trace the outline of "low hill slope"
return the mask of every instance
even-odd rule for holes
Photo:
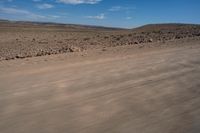
[[[22,22],[18,22],[6,21],[0,21],[0,60],[8,60],[12,59],[39,56],[72,52],[77,52],[89,49],[103,48],[109,47],[113,47],[125,45],[136,45],[141,46],[147,45],[150,43],[158,43],[162,44],[167,41],[185,38],[191,38],[200,36],[200,25],[174,24],[160,24],[148,25],[133,29],[126,29],[112,28],[93,26],[57,24],[53,23]]]

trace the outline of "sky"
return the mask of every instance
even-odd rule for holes
[[[52,22],[72,24],[95,25],[102,26],[111,27],[132,28],[147,24],[162,23],[189,23],[200,24],[200,0],[0,0],[0,19],[5,19],[21,21],[31,21],[48,22]]]

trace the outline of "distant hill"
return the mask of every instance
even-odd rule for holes
[[[150,24],[146,25],[136,28],[132,29],[133,31],[138,32],[145,32],[160,31],[170,31],[185,30],[189,30],[187,31],[193,30],[197,28],[200,28],[200,25],[196,24],[179,24],[173,23],[170,23],[166,24]]]
[[[157,24],[150,24],[146,25],[131,29],[118,28],[112,27],[97,26],[91,25],[72,24],[57,23],[51,22],[41,22],[23,21],[14,21],[2,19],[0,19],[0,24],[5,26],[6,25],[14,27],[15,26],[21,26],[25,27],[27,26],[29,27],[30,25],[36,27],[38,26],[39,27],[43,26],[48,27],[48,26],[50,27],[63,28],[83,30],[83,29],[86,30],[125,30],[129,31],[130,30],[136,32],[144,32],[161,31],[169,31],[186,30],[192,30],[200,27],[200,25],[196,24],[183,24],[175,23]]]
[[[99,26],[88,25],[74,24],[65,24],[61,23],[45,22],[40,22],[24,21],[13,21],[0,19],[0,24],[3,25],[1,24],[7,25],[11,24],[12,28],[14,26],[24,26],[24,27],[32,25],[30,26],[47,26],[59,28],[60,27],[76,29],[92,29],[96,30],[94,29],[101,30],[99,29],[104,30],[125,30],[122,28],[109,27]]]

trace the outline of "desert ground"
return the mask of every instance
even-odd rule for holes
[[[79,52],[87,50],[96,49],[103,49],[111,47],[126,46],[130,45],[137,47],[149,46],[153,43],[160,43],[157,45],[162,45],[166,43],[165,42],[173,40],[176,41],[185,38],[191,38],[200,37],[200,25],[180,24],[166,24],[148,25],[133,29],[120,29],[116,28],[96,27],[92,26],[72,25],[46,24],[21,22],[17,23],[0,21],[0,60],[11,60],[19,58],[27,58],[46,55],[59,54],[74,52]],[[151,45],[154,47],[156,45]]]
[[[7,24],[7,22],[3,22],[0,27],[0,55],[1,59],[0,64],[0,133],[200,133],[200,36],[200,29],[198,25],[151,25],[132,30],[77,26],[71,25],[64,28],[57,26],[37,25],[27,24]]]

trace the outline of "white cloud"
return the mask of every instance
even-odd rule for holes
[[[25,10],[18,9],[12,8],[0,8],[0,12],[8,14],[29,14],[29,12]]]
[[[101,20],[105,19],[105,14],[102,13],[102,14],[95,16],[86,16],[86,18],[93,19]]]
[[[49,9],[54,7],[54,6],[50,4],[45,3],[43,4],[37,5],[37,8],[42,9]]]
[[[109,11],[118,11],[122,10],[122,7],[120,6],[114,6],[110,8]]]
[[[53,15],[49,15],[50,18],[55,19],[60,18],[62,16]]]
[[[28,18],[34,20],[43,19],[46,17],[44,16],[32,13],[26,10],[19,9],[13,8],[0,8],[0,13],[10,14],[15,15],[20,15],[24,17],[24,18]]]
[[[131,17],[126,17],[127,20],[131,20],[133,18]]]
[[[7,14],[11,15],[15,17],[17,17],[18,20],[22,20],[35,21],[49,21],[61,18],[62,17],[64,16],[53,15],[53,14],[43,16],[43,15],[36,14],[29,11],[15,8],[1,8],[0,6],[0,14]]]
[[[103,0],[58,0],[56,1],[61,3],[68,4],[75,4],[73,5],[80,4],[96,4],[101,1]]]
[[[118,6],[114,6],[109,9],[107,10],[112,12],[121,11],[127,11],[134,10],[136,8],[134,7],[128,7]]]

